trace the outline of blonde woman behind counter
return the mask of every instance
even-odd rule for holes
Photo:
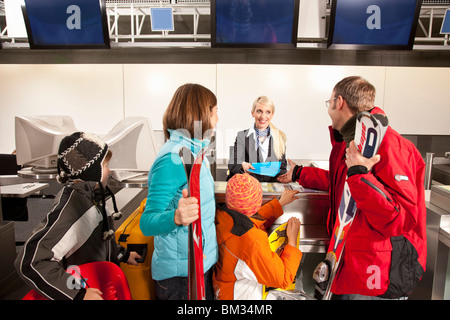
[[[286,134],[274,126],[271,122],[275,112],[275,107],[273,102],[266,96],[260,96],[254,101],[251,112],[254,119],[254,124],[251,128],[238,132],[234,145],[230,153],[230,157],[228,163],[229,174],[227,180],[237,173],[249,173],[261,182],[277,182],[277,177],[285,173],[287,164],[285,155],[286,153]],[[251,163],[260,162],[270,162],[273,161],[281,161],[280,172],[274,177],[260,175],[253,173],[247,171],[254,168]]]

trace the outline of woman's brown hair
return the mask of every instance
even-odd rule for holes
[[[169,140],[170,136],[168,129],[176,130],[179,129],[183,129],[189,132],[191,138],[197,138],[201,140],[203,137],[204,133],[212,127],[210,121],[212,108],[217,105],[217,98],[210,90],[201,85],[188,83],[181,86],[175,92],[163,117],[163,127],[165,138]],[[200,132],[196,132],[194,128],[195,121],[201,121],[201,133],[202,137],[194,136],[199,134]]]

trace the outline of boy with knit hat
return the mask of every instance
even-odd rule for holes
[[[300,223],[297,218],[289,219],[287,229],[288,242],[280,256],[271,249],[266,231],[275,220],[283,214],[282,206],[295,200],[297,191],[291,190],[284,191],[279,199],[274,199],[262,206],[262,189],[260,183],[253,177],[248,174],[236,174],[228,181],[226,189],[226,204],[218,207],[216,215],[216,226],[219,249],[219,259],[216,266],[213,278],[214,289],[216,298],[220,300],[261,300],[263,295],[263,286],[281,288],[286,288],[294,281],[302,255],[296,244]]]
[[[110,261],[116,263],[126,261],[131,264],[137,265],[136,259],[141,257],[135,252],[129,252],[115,243],[112,218],[120,218],[112,193],[106,185],[110,173],[108,163],[112,155],[106,143],[94,135],[88,133],[78,132],[64,138],[60,144],[57,163],[58,174],[57,181],[65,185],[58,193],[51,209],[44,220],[37,226],[16,259],[15,265],[18,273],[27,284],[48,299],[57,300],[72,300],[77,299],[92,300],[101,300],[101,292],[94,288],[74,288],[70,274],[65,271],[68,267],[96,261]],[[112,198],[116,213],[110,214],[105,206],[105,197],[108,193]]]

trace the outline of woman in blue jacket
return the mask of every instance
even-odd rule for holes
[[[187,299],[188,271],[188,225],[197,219],[199,204],[201,208],[201,218],[204,261],[206,299],[213,299],[212,278],[213,267],[218,258],[216,234],[214,221],[215,215],[215,204],[214,183],[210,170],[210,165],[206,156],[201,168],[200,179],[200,205],[195,197],[188,197],[186,172],[180,158],[179,152],[182,147],[188,147],[194,155],[210,143],[209,139],[218,120],[217,111],[217,101],[215,96],[209,89],[197,84],[185,84],[177,89],[163,117],[163,129],[167,141],[160,150],[157,157],[150,170],[148,180],[148,195],[145,209],[140,220],[140,228],[145,236],[154,236],[155,246],[152,259],[152,277],[156,282],[156,295],[158,299],[173,299],[182,300]]]

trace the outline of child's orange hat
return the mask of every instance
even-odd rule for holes
[[[246,174],[236,174],[227,182],[225,200],[228,208],[246,215],[251,216],[259,210],[262,204],[262,188],[260,182],[249,174],[245,173]]]

